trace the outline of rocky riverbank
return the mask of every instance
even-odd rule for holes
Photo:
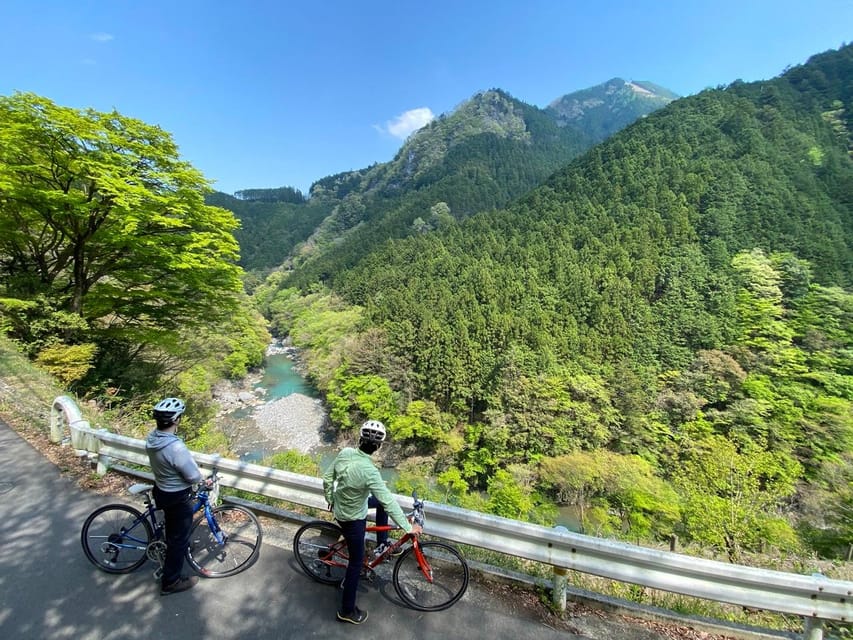
[[[294,449],[304,453],[309,453],[326,444],[330,444],[329,420],[321,401],[296,393],[261,405],[255,408],[252,415],[259,430],[265,437],[282,445],[286,449]]]
[[[266,399],[266,389],[256,387],[262,377],[262,373],[255,373],[238,382],[222,381],[215,386],[213,394],[220,407],[215,422],[228,436],[236,452],[240,454],[263,455],[290,449],[306,453],[314,453],[321,447],[333,444],[334,436],[331,432],[329,418],[322,401],[296,392],[273,400]],[[292,347],[278,342],[269,346],[267,355],[283,354],[296,361],[297,355]]]

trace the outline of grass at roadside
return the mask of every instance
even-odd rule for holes
[[[48,440],[51,408],[56,397],[68,394],[51,375],[35,366],[6,337],[0,336],[0,418],[9,425],[63,473],[72,476],[81,488],[107,495],[122,493],[126,487],[126,479],[114,474],[108,474],[102,477],[94,473],[87,459],[77,456],[72,447],[55,445]]]
[[[7,338],[0,336],[0,417],[18,429],[32,429],[48,431],[50,417],[50,409],[55,398],[65,392],[50,374],[37,368]]]

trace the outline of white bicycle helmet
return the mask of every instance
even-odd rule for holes
[[[182,400],[174,397],[169,397],[162,400],[155,405],[152,412],[153,416],[158,422],[165,421],[174,422],[184,413],[186,406]]]
[[[363,423],[360,429],[360,436],[362,440],[379,445],[383,443],[386,437],[386,428],[382,422],[375,420],[368,420]]]

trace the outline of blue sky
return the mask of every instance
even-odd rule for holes
[[[331,0],[291,1],[153,0],[2,0],[0,8],[0,96],[28,90],[66,106],[119,112],[160,126],[172,134],[184,158],[203,172],[216,189],[229,193],[244,188],[294,186],[307,194],[311,182],[332,174],[391,160],[408,134],[433,116],[450,111],[478,91],[499,87],[522,101],[542,107],[565,94],[617,78],[651,81],[684,96],[734,81],[767,80],[823,51],[837,48],[853,39],[853,0],[615,0],[435,1],[429,2]]]

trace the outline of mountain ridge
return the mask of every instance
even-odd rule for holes
[[[376,243],[367,223],[352,232],[369,250],[306,262],[292,277],[276,273],[256,298],[278,334],[290,335],[345,433],[366,417],[383,420],[400,448],[398,485],[428,489],[423,478],[437,478],[445,502],[473,504],[487,491],[491,513],[551,521],[554,505],[581,505],[587,534],[660,540],[669,536],[711,547],[735,563],[745,553],[823,553],[838,558],[849,549],[853,496],[853,202],[853,45],[818,56],[770,81],[732,83],[672,102],[594,146],[508,205],[457,219],[440,210],[435,228]]]
[[[439,205],[457,220],[479,211],[502,206],[521,195],[607,135],[666,103],[666,97],[634,98],[635,90],[624,90],[624,80],[619,91],[605,84],[590,88],[585,95],[598,95],[596,112],[559,122],[555,114],[517,99],[499,88],[478,92],[411,135],[390,161],[321,178],[311,185],[309,202],[328,208],[329,213],[308,236],[276,230],[275,210],[267,208],[259,217],[260,204],[242,202],[237,204],[221,196],[212,196],[211,200],[234,211],[243,224],[239,234],[243,264],[258,268],[275,268],[290,255],[296,265],[302,265],[328,250],[350,254],[346,261],[353,265],[366,246],[362,226],[372,225],[373,242],[431,229],[432,207]],[[270,198],[279,190],[289,197],[294,189],[244,190],[259,202]],[[559,99],[572,101],[574,94],[566,94]],[[351,242],[346,238],[355,233],[361,236]],[[647,82],[649,92],[659,91]],[[293,218],[289,209],[285,217]]]

